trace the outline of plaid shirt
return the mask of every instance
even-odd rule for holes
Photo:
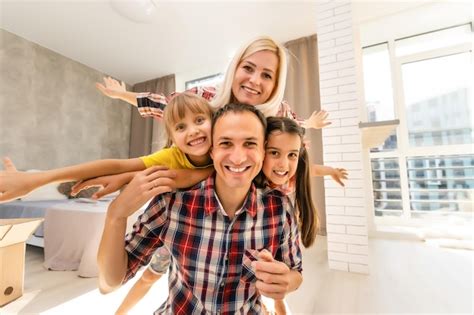
[[[144,93],[138,93],[137,100],[138,111],[142,117],[152,117],[160,119],[163,117],[163,111],[169,101],[177,92],[173,93],[167,97],[162,94],[157,94],[146,92]],[[304,120],[297,117],[297,116],[292,110],[289,104],[284,100],[280,105],[278,112],[276,116],[281,117],[286,117],[297,121],[299,125],[303,125]],[[187,91],[198,95],[209,101],[212,101],[216,95],[216,89],[213,87],[195,87]]]
[[[250,263],[257,259],[258,252],[264,249],[270,251],[276,260],[284,262],[291,269],[302,272],[297,226],[287,199],[278,192],[265,192],[252,186],[241,209],[236,212],[233,219],[227,216],[215,194],[214,175],[190,189],[156,196],[134,226],[134,231],[126,237],[126,250],[128,254],[128,270],[124,282],[131,278],[140,267],[148,264],[156,248],[164,245],[172,253],[169,280],[169,295],[167,300],[154,314],[258,314],[263,312],[259,294],[256,289],[256,278]]]

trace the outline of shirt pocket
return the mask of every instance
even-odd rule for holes
[[[242,264],[242,272],[240,281],[247,283],[255,282],[257,279],[254,271],[251,265],[253,261],[257,261],[259,252],[265,248],[263,248],[259,250],[255,249],[247,249],[245,250],[243,259]]]

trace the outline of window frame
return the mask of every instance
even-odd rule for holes
[[[380,152],[369,152],[363,156],[368,157],[364,164],[368,167],[369,172],[367,181],[367,185],[370,189],[367,195],[369,198],[369,211],[371,219],[370,225],[374,228],[378,226],[387,226],[391,225],[404,226],[425,226],[433,222],[433,219],[421,218],[415,218],[411,217],[410,193],[407,166],[407,159],[412,157],[435,156],[466,154],[474,154],[473,144],[431,146],[413,147],[410,146],[408,129],[406,117],[407,114],[403,88],[402,71],[402,66],[407,63],[448,56],[453,54],[470,53],[472,61],[474,58],[472,47],[469,43],[455,45],[412,54],[398,57],[396,55],[395,49],[396,41],[402,38],[389,38],[388,40],[375,44],[363,47],[362,49],[371,47],[382,44],[387,44],[387,48],[389,53],[391,74],[392,90],[394,109],[394,119],[400,119],[400,124],[396,130],[397,142],[397,148],[393,150]],[[384,216],[379,217],[375,215],[372,161],[375,158],[394,158],[398,160],[400,176],[400,181],[402,204],[402,213],[400,217]],[[363,105],[362,116],[367,118],[367,107]],[[471,25],[471,36],[472,38],[473,23],[465,23],[464,25]],[[473,91],[471,88],[469,98],[473,99]],[[436,32],[447,28],[431,31]],[[458,27],[458,24],[448,28]],[[423,34],[417,34],[410,37],[418,36]]]

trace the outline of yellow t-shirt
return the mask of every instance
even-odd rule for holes
[[[163,149],[149,155],[140,157],[140,158],[144,163],[147,168],[158,165],[166,166],[170,169],[188,169],[205,168],[213,164],[212,163],[208,165],[200,167],[195,166],[191,163],[183,152],[177,147],[173,146],[173,147]]]

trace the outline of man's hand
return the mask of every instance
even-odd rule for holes
[[[111,204],[108,209],[107,216],[112,219],[123,219],[128,217],[141,207],[149,200],[155,196],[173,190],[171,188],[173,179],[176,175],[174,171],[170,170],[162,166],[154,166],[136,174],[131,182]]]
[[[280,300],[284,298],[287,293],[289,293],[290,285],[290,273],[291,271],[287,265],[282,262],[274,260],[271,254],[268,250],[264,249],[259,254],[258,259],[260,260],[252,262],[252,266],[255,272],[257,279],[256,287],[262,295],[273,299]]]

